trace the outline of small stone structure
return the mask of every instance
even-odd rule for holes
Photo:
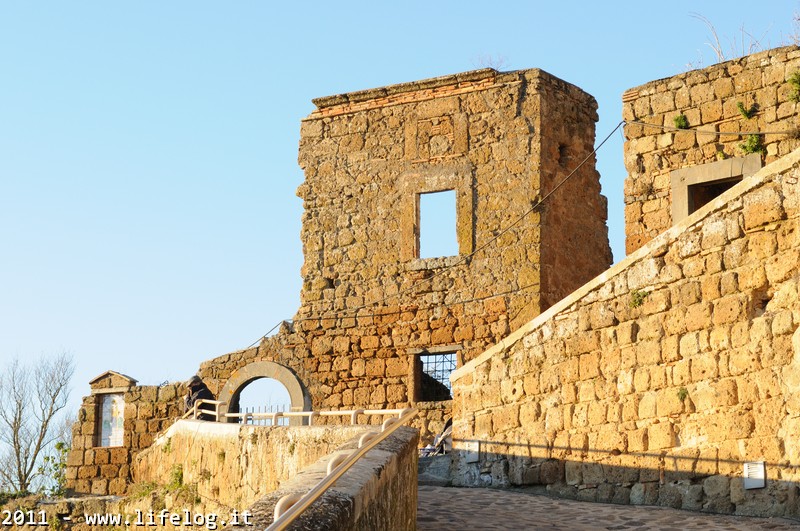
[[[751,515],[800,516],[797,433],[800,428],[800,299],[800,153],[799,149],[743,181],[523,327],[453,374],[454,410],[455,484],[475,486],[546,485],[551,493],[580,499],[605,502],[666,505],[679,508]],[[743,462],[766,463],[766,489],[744,490]]]
[[[73,428],[72,446],[67,460],[66,477],[68,490],[82,493],[122,495],[126,493],[131,480],[131,459],[141,450],[150,446],[158,433],[169,427],[182,413],[182,397],[186,392],[181,384],[168,384],[164,386],[137,386],[135,380],[128,376],[112,371],[108,371],[90,381],[91,394],[84,398]]]
[[[305,258],[300,308],[292,322],[256,347],[203,362],[200,373],[215,393],[235,411],[241,386],[256,377],[272,375],[252,367],[268,361],[292,373],[278,378],[288,386],[303,387],[304,397],[292,400],[293,408],[333,409],[418,407],[423,412],[417,422],[426,443],[441,429],[450,409],[446,374],[440,385],[423,374],[422,361],[436,354],[460,366],[609,266],[611,258],[606,225],[606,206],[592,158],[539,209],[531,208],[593,151],[596,102],[589,94],[539,69],[505,73],[483,70],[313,100],[318,108],[302,122],[299,159],[306,180],[297,190],[305,206],[301,236]],[[450,228],[458,248],[456,256],[420,257],[420,235],[430,229],[420,217],[421,195],[452,190],[457,222]],[[436,386],[445,387],[441,397],[426,396]]]
[[[800,147],[800,128],[794,96],[796,88],[786,80],[800,69],[800,48],[789,46],[758,53],[632,88],[623,94],[623,118],[627,123],[625,127],[625,164],[628,172],[625,187],[626,252],[631,253],[745,176],[751,175],[761,167],[761,159],[771,162]]]

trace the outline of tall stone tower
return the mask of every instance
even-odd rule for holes
[[[299,161],[307,177],[296,193],[304,200],[302,235],[304,257],[301,305],[294,322],[295,337],[303,338],[295,351],[304,361],[303,372],[316,408],[415,406],[438,411],[448,408],[448,371],[477,355],[605,269],[611,261],[606,224],[606,209],[592,155],[597,102],[587,93],[539,69],[504,73],[486,69],[467,73],[316,99],[317,109],[302,122]],[[451,231],[455,249],[446,256],[422,256],[421,245],[428,231]],[[427,217],[422,205],[436,194],[450,203],[456,220],[443,228],[435,215]],[[538,207],[538,203],[588,157],[588,161]]]

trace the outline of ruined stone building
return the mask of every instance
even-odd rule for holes
[[[794,87],[786,80],[797,67],[796,52],[790,47],[763,52],[646,84],[626,91],[623,96],[623,118],[626,122],[625,164],[628,171],[625,188],[626,251],[631,253],[747,176],[752,175],[766,162],[785,156],[797,147],[797,109],[792,97]],[[675,130],[682,116],[690,130]]]
[[[292,405],[328,409],[417,407],[426,412],[419,424],[425,433],[438,431],[449,412],[449,371],[472,358],[609,266],[611,259],[606,226],[606,201],[601,195],[593,157],[539,209],[534,206],[593,151],[596,102],[585,92],[540,70],[505,73],[486,70],[317,99],[317,109],[302,121],[299,160],[306,179],[297,192],[304,204],[301,235],[304,257],[301,305],[293,321],[256,348],[204,362],[200,374],[234,410],[240,388],[251,378],[268,375],[267,366],[250,364],[267,361],[283,367],[298,379],[304,396]],[[430,194],[447,193],[457,216],[454,226],[448,227],[458,250],[451,256],[421,256],[421,240],[431,228],[421,216],[421,202]],[[432,378],[428,365],[445,368]]]
[[[597,104],[587,93],[538,69],[505,73],[489,69],[314,100],[317,109],[302,121],[299,160],[306,179],[297,192],[304,202],[301,306],[293,320],[255,347],[202,362],[199,373],[231,412],[238,411],[239,393],[256,378],[273,377],[287,385],[295,409],[419,408],[423,443],[451,414],[454,421],[453,482],[470,486],[537,486],[553,494],[616,503],[657,504],[712,512],[800,516],[798,461],[800,358],[800,194],[799,107],[800,49],[787,46],[639,86],[624,92],[626,259],[612,268],[605,223],[606,209],[592,155]],[[70,486],[84,492],[123,492],[132,456],[174,419],[180,387],[142,388],[124,376],[109,372],[94,381],[77,423],[68,472]],[[429,256],[421,251],[427,230],[424,204],[434,194],[449,199],[456,214],[452,234],[458,253]],[[122,452],[101,450],[104,403],[122,403]],[[743,479],[743,465],[767,472],[764,488],[750,489]]]
[[[256,347],[203,362],[199,373],[230,411],[237,412],[239,393],[252,379],[274,377],[289,388],[293,410],[418,407],[423,413],[417,422],[427,440],[440,429],[450,413],[449,373],[504,338],[511,331],[607,268],[611,263],[606,224],[606,208],[592,154],[597,116],[595,98],[540,69],[505,73],[485,70],[317,99],[315,111],[302,121],[299,160],[306,179],[297,192],[304,204],[301,235],[304,257],[301,305],[294,319]],[[450,228],[458,252],[448,256],[420,256],[420,241],[431,228],[421,219],[420,203],[427,194],[447,193],[457,216]],[[76,466],[95,466],[90,453],[79,459],[80,450],[95,447],[97,434],[89,414],[72,459]],[[541,206],[536,204],[577,168],[574,175]],[[94,467],[79,472],[85,491]],[[137,432],[145,425],[130,417],[125,426]],[[99,478],[91,490],[104,491]]]

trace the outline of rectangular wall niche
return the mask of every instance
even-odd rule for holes
[[[99,395],[98,412],[98,438],[96,446],[103,447],[114,447],[123,445],[124,403],[124,399],[123,394],[117,393]]]
[[[456,226],[457,222],[456,207],[456,194],[455,189],[419,194],[419,206],[418,210],[419,220],[419,258],[432,258],[459,255],[459,250]]]

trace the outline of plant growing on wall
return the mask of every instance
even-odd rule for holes
[[[796,70],[788,77],[787,81],[792,89],[792,91],[789,96],[789,99],[793,102],[797,103],[800,102],[800,70]]]
[[[642,305],[647,297],[649,296],[649,292],[641,290],[634,290],[631,294],[630,304],[631,308],[636,308]]]
[[[763,144],[761,135],[757,134],[751,134],[746,137],[745,142],[738,146],[747,154],[757,153],[766,154],[766,150]]]
[[[676,115],[673,119],[673,123],[676,129],[689,129],[689,123],[688,119],[685,114],[681,113],[682,114]]]
[[[741,101],[737,101],[737,108],[742,116],[746,119],[751,119],[755,114],[757,110],[757,105],[753,104],[748,110]]]

